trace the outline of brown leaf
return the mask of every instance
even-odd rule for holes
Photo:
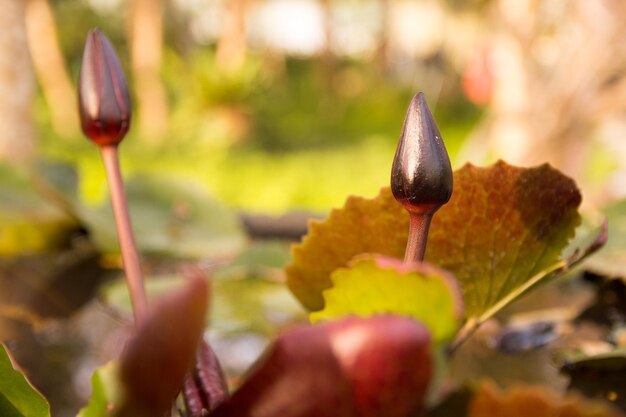
[[[544,388],[536,387],[519,387],[502,392],[490,384],[485,383],[480,386],[469,406],[468,417],[568,417],[624,417],[621,413],[614,409],[604,402],[587,400],[575,395],[569,395],[565,398],[561,398]]]
[[[574,181],[546,164],[533,168],[513,167],[501,161],[490,167],[482,168],[468,165],[455,172],[455,193],[450,201],[433,219],[426,258],[437,265],[454,273],[464,288],[467,315],[478,315],[533,276],[556,262],[581,220],[577,210],[582,199]]]

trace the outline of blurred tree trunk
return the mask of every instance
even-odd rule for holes
[[[167,129],[168,111],[167,94],[160,78],[163,42],[163,17],[164,7],[163,0],[132,0],[130,18],[130,30],[131,60],[136,97],[138,102],[138,118],[136,119],[141,136],[147,138],[154,139],[162,137]]]
[[[25,2],[21,0],[0,0],[0,160],[6,160],[14,162],[27,160],[33,155],[35,136],[31,112],[34,92],[34,81],[27,43],[25,24]]]
[[[494,0],[477,19],[487,21],[481,25],[487,30],[485,38],[493,81],[493,89],[482,134],[475,136],[476,150],[488,141],[492,154],[518,165],[532,165],[548,162],[576,179],[585,192],[586,201],[604,198],[603,194],[612,192],[609,186],[605,191],[592,182],[585,183],[585,170],[588,165],[591,145],[603,140],[604,130],[626,113],[626,16],[626,3],[622,0],[607,0],[600,2],[577,0],[562,3],[559,7],[547,0],[511,2],[506,0]],[[609,144],[616,155],[620,155],[620,147]],[[621,163],[622,170],[626,173],[626,163]]]
[[[322,51],[324,59],[332,59],[333,53],[332,47],[333,41],[333,15],[332,4],[331,0],[320,0],[321,7],[323,11],[324,21],[324,50]]]
[[[227,0],[225,22],[221,36],[217,44],[216,59],[216,63],[219,68],[226,70],[234,70],[239,68],[245,60],[247,50],[245,21],[248,0]]]
[[[390,20],[390,0],[379,0],[379,5],[381,13],[381,28],[379,42],[376,54],[376,62],[379,68],[382,72],[386,72],[389,66],[389,27],[391,23]]]
[[[626,66],[626,28],[623,23],[626,18],[626,6],[618,0],[590,4],[584,0],[572,1],[546,18],[547,1],[519,3],[512,12],[507,1],[501,0],[495,4],[493,20],[499,22],[492,37],[495,58],[494,73],[493,117],[490,134],[493,145],[499,155],[510,154],[510,159],[519,164],[535,164],[547,161],[575,177],[581,175],[594,129],[607,117],[624,111],[626,100],[614,100],[613,97],[623,97],[624,73]],[[572,30],[579,40],[572,42],[568,30]]]
[[[335,58],[333,48],[334,31],[333,30],[333,7],[332,0],[319,0],[323,13],[324,35],[324,49],[322,50],[321,61],[321,69],[320,74],[327,92],[333,92],[333,75],[335,71]]]
[[[66,137],[76,133],[78,129],[78,120],[76,106],[76,98],[58,41],[56,26],[53,13],[48,0],[28,0],[25,2],[26,8],[26,26],[28,38],[28,44],[34,69],[51,113],[52,126],[56,133]]]

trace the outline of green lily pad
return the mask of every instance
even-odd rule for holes
[[[50,408],[45,398],[35,389],[21,372],[16,367],[13,363],[7,349],[4,344],[0,344],[0,415],[4,417],[50,417]]]
[[[209,196],[205,190],[197,184],[171,178],[160,178],[144,176],[136,176],[127,181],[126,189],[136,241],[140,249],[144,252],[167,255],[184,258],[201,258],[231,255],[239,250],[245,242],[245,236],[234,213]],[[95,209],[84,207],[79,211],[79,215],[86,225],[97,246],[105,252],[118,252],[119,248],[111,206],[109,202]]]
[[[224,270],[211,283],[213,300],[209,309],[208,319],[212,322],[211,329],[220,333],[229,334],[245,332],[254,332],[269,336],[274,335],[278,328],[295,321],[306,319],[301,307],[282,283],[260,278],[254,275],[241,277],[229,275],[229,270]],[[130,316],[132,312],[132,307],[128,290],[125,280],[121,278],[103,286],[101,295],[105,303]],[[181,276],[170,275],[148,277],[145,284],[148,300],[155,300],[182,287],[188,281]]]
[[[607,207],[604,211],[609,223],[611,236],[606,245],[597,255],[590,259],[585,263],[585,267],[597,273],[609,276],[613,276],[626,277],[626,200],[622,200]]]
[[[467,315],[471,317],[484,317],[487,312],[493,313],[494,306],[502,307],[528,289],[528,282],[532,280],[533,285],[557,271],[563,272],[564,261],[560,256],[581,220],[578,212],[581,196],[573,181],[548,165],[531,168],[513,167],[501,161],[491,166],[482,168],[468,164],[454,173],[454,190],[451,200],[436,213],[432,222],[426,256],[427,261],[451,272],[460,281]],[[293,248],[293,261],[286,269],[290,289],[309,310],[317,311],[324,307],[323,290],[332,287],[331,272],[338,268],[345,267],[350,259],[361,253],[377,253],[398,258],[403,257],[408,231],[408,214],[393,198],[388,188],[383,188],[378,196],[373,199],[350,197],[343,208],[332,212],[326,221],[310,223],[309,233],[300,244]]]
[[[231,263],[231,267],[240,267],[253,269],[264,268],[282,268],[291,260],[289,248],[289,244],[278,240],[261,240],[254,241],[243,251],[236,256]]]
[[[453,276],[447,272],[431,265],[425,264],[407,265],[398,260],[379,256],[356,258],[349,268],[337,269],[332,275],[333,287],[324,291],[325,309],[311,314],[312,321],[336,318],[349,315],[367,316],[389,313],[410,316],[423,323],[431,333],[436,342],[448,340],[457,332],[463,312],[460,291]]]
[[[100,294],[106,304],[115,308],[121,312],[131,315],[133,311],[127,283],[122,275],[117,279],[103,285],[101,289]],[[184,277],[176,275],[164,275],[160,276],[151,276],[146,279],[144,283],[147,298],[151,302],[165,295],[183,287],[184,283],[187,281]]]
[[[67,214],[44,198],[39,192],[34,189],[33,184],[28,177],[5,165],[0,165],[0,200],[2,204],[0,208],[0,256],[13,256],[21,254],[45,253],[62,245],[70,231],[76,227],[76,223]]]
[[[578,355],[570,360],[560,370],[570,377],[570,382],[569,389],[580,392],[589,397],[609,400],[622,409],[626,411],[626,388],[623,383],[626,372],[626,347],[619,347],[607,353],[592,356]]]

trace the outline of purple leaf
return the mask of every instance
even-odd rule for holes
[[[173,401],[182,388],[185,376],[191,370],[204,327],[204,322],[208,301],[208,291],[206,281],[199,278],[192,278],[186,286],[177,292],[156,302],[145,321],[139,328],[137,334],[129,343],[121,358],[120,371],[125,390],[126,399],[117,415],[126,417],[161,416],[170,409]]]
[[[197,417],[205,415],[229,398],[227,383],[218,360],[208,343],[202,341],[198,349],[196,356],[196,364],[192,373],[186,376],[183,392],[186,406],[192,417]]]

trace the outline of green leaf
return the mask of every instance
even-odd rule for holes
[[[283,268],[286,263],[290,261],[290,257],[289,244],[284,241],[276,240],[260,240],[254,241],[233,259],[230,266],[240,268],[246,268],[254,270],[276,268]]]
[[[611,235],[605,247],[595,256],[585,263],[585,267],[595,272],[608,276],[615,276],[626,277],[626,200],[622,200],[611,205],[603,210],[608,220]]]
[[[497,304],[500,308],[514,299],[529,287],[528,282],[535,284],[561,270],[565,262],[559,257],[581,220],[577,210],[581,200],[580,193],[572,180],[547,165],[531,168],[513,167],[501,161],[491,166],[482,168],[468,164],[454,173],[454,190],[451,200],[434,215],[426,253],[427,261],[451,272],[460,281],[467,315],[471,317],[483,316]],[[349,260],[360,253],[377,253],[398,258],[403,256],[408,230],[408,215],[394,199],[389,189],[385,187],[375,199],[350,197],[342,209],[334,210],[325,222],[311,223],[308,236],[293,249],[293,262],[286,269],[290,289],[309,310],[321,310],[324,305],[322,291],[332,286],[330,275],[335,269],[346,266]]]
[[[576,355],[565,363],[561,370],[570,378],[570,384],[568,389],[577,391],[589,397],[598,398],[604,398],[612,402],[617,406],[626,410],[626,387],[623,382],[626,374],[626,346],[618,347],[612,351],[593,356],[587,356],[583,354]]]
[[[121,390],[122,385],[119,379],[118,368],[117,362],[111,362],[95,370],[92,376],[92,393],[88,405],[80,410],[77,417],[105,417],[109,415],[109,411],[113,408],[112,404],[118,404],[122,395]]]
[[[207,194],[203,188],[196,184],[171,178],[161,177],[136,176],[127,181],[126,190],[137,244],[142,251],[185,258],[202,258],[229,255],[240,250],[246,239],[235,215]],[[80,209],[79,215],[86,225],[99,248],[106,252],[118,252],[119,248],[110,202],[106,202],[103,206],[93,209],[85,207]]]
[[[104,285],[101,290],[101,296],[107,304],[131,316],[133,311],[127,282],[122,275],[119,278]],[[162,275],[160,276],[150,276],[145,281],[145,287],[147,298],[151,302],[167,294],[182,288],[187,280],[183,277],[178,275]]]
[[[0,344],[0,416],[5,417],[50,417],[50,408],[45,398],[35,389],[21,372],[16,367],[12,362],[7,349],[4,344]]]
[[[0,200],[3,204],[0,208],[0,256],[12,256],[28,253],[43,253],[59,247],[64,241],[69,231],[75,228],[76,224],[68,215],[45,199],[39,192],[34,189],[32,181],[25,174],[19,173],[5,165],[0,165]]]
[[[274,280],[263,279],[255,275],[242,274],[233,267],[215,274],[215,278],[211,283],[213,299],[208,317],[212,323],[211,328],[217,332],[228,333],[252,332],[260,333],[269,337],[275,334],[278,329],[293,321],[307,319],[301,307],[282,283]],[[124,279],[120,278],[103,286],[101,295],[105,303],[121,311],[130,316],[132,312],[132,307],[127,285]],[[183,276],[171,275],[151,276],[144,282],[149,300],[153,300],[182,288],[187,280]]]
[[[594,253],[606,243],[608,236],[607,222],[605,222],[590,234],[591,238],[581,239],[584,243],[580,246],[568,247],[565,253],[572,252],[565,258],[560,260],[540,271],[512,290],[492,305],[479,316],[474,316],[475,322],[468,322],[466,328],[470,328],[474,325],[478,325],[486,321],[512,302],[517,299],[542,282],[548,281],[566,273],[579,264],[589,256]]]
[[[332,275],[333,287],[324,291],[325,309],[311,314],[312,321],[331,319],[354,314],[365,317],[378,314],[390,313],[412,317],[423,323],[429,330],[437,343],[451,338],[457,332],[462,314],[462,303],[459,289],[453,276],[443,270],[428,264],[407,265],[398,260],[380,257],[365,257],[356,259],[349,268],[338,269]]]

